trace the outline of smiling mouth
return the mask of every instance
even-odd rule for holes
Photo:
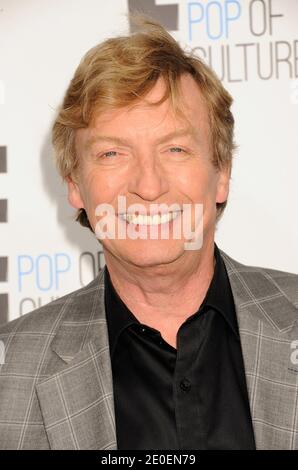
[[[177,218],[177,217],[181,211],[173,211],[175,212],[170,212],[159,215],[159,214],[150,215],[134,214],[119,214],[120,218],[128,223],[136,225],[159,225],[168,223]]]

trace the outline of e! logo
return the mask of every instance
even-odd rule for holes
[[[0,340],[0,365],[6,364],[5,363],[5,347],[4,342]]]
[[[130,13],[139,12],[147,14],[158,21],[160,23],[169,31],[178,31],[178,2],[174,1],[168,4],[162,5],[157,5],[155,0],[128,0],[128,8]],[[131,32],[137,31],[137,26],[130,21],[130,28]]]
[[[291,349],[294,349],[294,351],[292,352],[290,357],[291,363],[297,365],[298,363],[298,340],[295,340],[291,342]]]

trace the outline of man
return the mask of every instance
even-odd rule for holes
[[[298,279],[296,275],[274,270],[243,265],[222,252],[214,242],[215,226],[224,209],[228,197],[233,151],[233,117],[230,110],[232,99],[211,70],[197,58],[185,53],[169,34],[157,23],[146,21],[142,31],[127,37],[112,38],[90,50],[80,64],[70,84],[53,129],[53,141],[60,173],[67,183],[69,203],[78,210],[78,220],[93,231],[103,244],[106,266],[90,284],[1,327],[0,338],[5,344],[6,359],[0,374],[0,448],[8,449],[298,449],[298,367],[295,363],[298,332]]]

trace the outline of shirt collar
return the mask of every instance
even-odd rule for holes
[[[205,297],[198,311],[186,320],[187,321],[208,307],[212,307],[222,315],[232,329],[238,339],[240,339],[233,297],[231,288],[224,262],[216,243],[214,243],[214,255],[216,262],[213,277]],[[132,324],[141,324],[120,298],[113,285],[106,265],[104,274],[105,278],[105,305],[108,327],[109,338],[111,354],[112,354],[122,331]]]
[[[139,320],[137,319],[124,303],[116,291],[112,283],[109,272],[106,265],[105,267],[104,278],[105,292],[105,307],[107,319],[109,339],[111,354],[113,354],[118,338],[123,330],[129,326],[133,324],[140,324]]]
[[[227,322],[239,340],[240,340],[239,332],[235,307],[232,291],[226,268],[222,257],[216,243],[214,243],[214,255],[216,263],[213,277],[205,297],[201,305],[199,310],[209,307],[213,308],[221,314]]]

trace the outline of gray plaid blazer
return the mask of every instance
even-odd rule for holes
[[[0,327],[0,338],[5,344],[5,362],[0,369],[0,449],[117,449],[115,426],[112,374],[104,302],[104,267],[90,284]],[[228,256],[220,249],[226,266],[233,293],[239,327],[251,413],[257,449],[298,449],[298,275],[270,269],[243,265]]]

